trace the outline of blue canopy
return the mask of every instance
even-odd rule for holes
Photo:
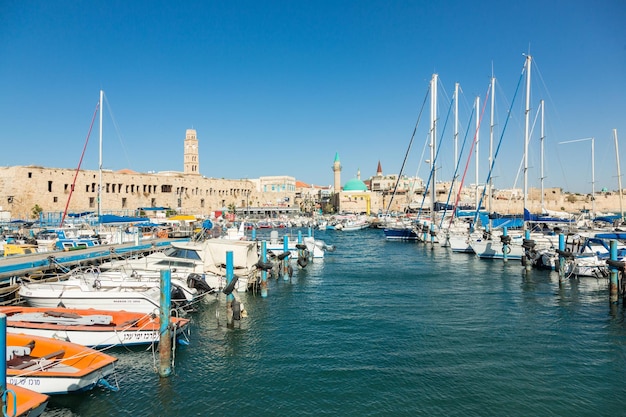
[[[132,223],[137,223],[148,222],[149,220],[148,218],[142,217],[118,216],[117,215],[105,214],[106,215],[101,215],[99,220],[101,224],[109,224]]]

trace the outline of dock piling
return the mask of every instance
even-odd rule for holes
[[[610,267],[610,285],[609,300],[611,304],[618,304],[618,271],[616,267],[612,265]],[[617,240],[613,239],[610,242],[610,257],[611,261],[617,262]]]
[[[162,377],[168,377],[172,371],[171,366],[172,344],[170,321],[171,293],[171,271],[168,269],[162,269],[160,273],[160,328],[159,355],[160,360],[159,369],[159,375]]]
[[[267,281],[267,270],[262,268],[261,277],[261,297],[266,298],[268,294]],[[262,240],[261,245],[261,260],[264,265],[267,261],[267,242]]]
[[[561,255],[565,250],[565,241],[563,233],[559,233],[559,239],[558,244],[559,250],[557,260],[559,261],[555,264],[555,268],[559,275],[559,284],[561,285],[565,279],[565,271],[564,266],[565,258]]]

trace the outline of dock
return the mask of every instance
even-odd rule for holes
[[[66,251],[53,251],[0,258],[0,291],[5,290],[6,286],[12,287],[18,283],[18,278],[29,275],[43,275],[62,270],[68,270],[81,265],[96,265],[103,261],[122,257],[139,255],[164,249],[172,243],[181,239],[162,238],[144,241],[139,244],[132,243],[109,245],[101,245],[78,250]]]

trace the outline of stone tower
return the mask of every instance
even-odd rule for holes
[[[341,169],[342,169],[339,158],[338,152],[337,151],[335,157],[334,162],[332,167],[334,174],[334,192],[337,193],[341,191]]]
[[[186,129],[186,137],[184,143],[184,174],[193,175],[199,175],[199,155],[198,142],[195,129]]]

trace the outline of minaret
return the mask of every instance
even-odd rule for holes
[[[361,175],[360,168],[358,168],[357,173],[357,179],[361,180],[359,179],[361,179]]]
[[[334,174],[334,189],[335,193],[337,193],[341,191],[341,169],[342,169],[339,158],[338,152],[337,151],[335,157],[334,162],[332,167]]]
[[[378,161],[378,165],[376,175],[378,177],[382,177],[383,174],[381,165],[380,161]]]
[[[199,175],[199,155],[198,142],[195,129],[186,129],[186,137],[184,143],[184,174],[195,175]]]

